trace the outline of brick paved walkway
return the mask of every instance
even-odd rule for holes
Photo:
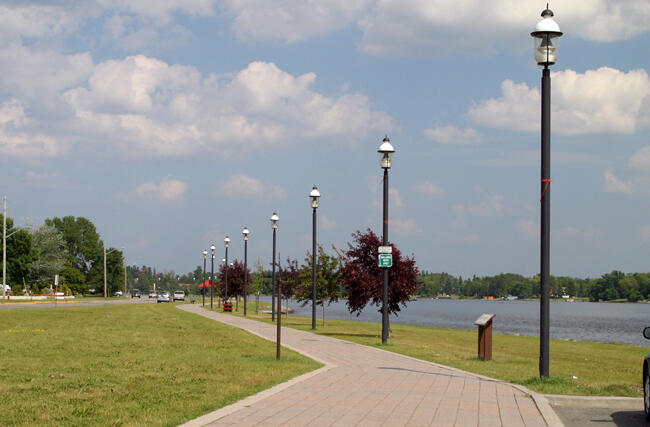
[[[561,422],[543,397],[511,384],[382,350],[290,328],[282,328],[282,345],[325,363],[325,367],[314,373],[304,375],[291,383],[279,386],[235,404],[189,422],[187,426],[254,426],[429,426],[562,426]],[[179,308],[243,329],[275,342],[276,326],[229,315],[207,311],[196,305],[183,305]]]

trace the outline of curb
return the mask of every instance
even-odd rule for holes
[[[314,360],[324,365],[323,367],[296,377],[250,396],[234,403],[184,423],[179,427],[200,427],[220,419],[237,411],[269,397],[294,385],[325,372],[329,371],[337,366],[301,350],[296,349],[289,345],[283,344],[282,346]],[[199,315],[213,320],[217,320],[208,315],[213,312],[202,313],[182,308],[189,305],[179,305],[176,307],[186,312]],[[248,332],[273,343],[274,341],[257,333],[235,325],[228,325]]]
[[[635,410],[640,411],[643,407],[643,398],[624,397],[614,396],[584,396],[562,395],[552,395],[548,394],[544,396],[552,406],[582,408],[612,408],[624,410]]]

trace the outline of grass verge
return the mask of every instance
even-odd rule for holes
[[[171,304],[143,304],[84,307],[63,307],[48,309],[7,309],[0,311],[0,353],[3,359],[0,374],[0,425],[145,425],[149,426],[176,425],[232,403],[257,392],[319,367],[318,363],[286,349],[280,362],[275,359],[275,344],[238,329],[177,309]]]
[[[644,355],[649,352],[648,348],[615,343],[602,343],[550,340],[550,378],[539,379],[539,337],[493,334],[493,361],[486,362],[477,358],[477,331],[434,328],[399,324],[391,324],[391,336],[387,345],[381,345],[381,323],[334,320],[328,320],[325,328],[319,318],[316,333],[379,348],[398,353],[522,385],[541,393],[570,395],[639,397],[643,395],[642,380],[642,363]],[[282,326],[311,331],[311,318],[289,316],[287,320],[283,315]],[[270,314],[257,314],[249,309],[248,318],[270,322]],[[243,315],[242,307],[234,315]]]

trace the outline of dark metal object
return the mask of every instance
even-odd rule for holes
[[[247,314],[247,281],[248,277],[247,264],[247,242],[248,244],[247,238],[244,242],[244,274],[244,316],[248,315]]]
[[[215,260],[214,253],[214,249],[212,249],[212,253],[211,255],[212,259],[211,262],[211,266],[210,287],[210,308],[212,311],[213,307],[213,301],[214,289],[213,285],[214,269],[214,258]]]
[[[549,301],[550,297],[550,186],[550,130],[551,126],[550,95],[551,90],[550,71],[545,65],[541,83],[542,89],[541,122],[541,210],[540,232],[541,236],[540,243],[540,348],[539,371],[541,377],[549,377],[549,335],[550,313]]]
[[[386,344],[389,335],[388,302],[388,284],[389,280],[388,273],[389,272],[387,268],[382,268],[383,276],[382,310],[382,344]],[[383,231],[382,244],[387,247],[388,244],[388,201],[389,191],[388,168],[384,168],[383,191]]]
[[[225,249],[225,295],[224,302],[229,300],[228,299],[228,246],[226,246]]]
[[[276,353],[276,357],[279,361],[281,353],[281,294],[278,286],[277,293],[278,305],[277,326]],[[273,247],[272,280],[272,286],[275,293],[276,291],[275,268],[276,264],[276,229],[273,229]]]
[[[313,208],[313,236],[312,255],[313,253],[312,266],[312,329],[315,330],[316,328],[316,285],[317,263],[317,226],[316,228],[317,220],[316,208]]]
[[[202,295],[203,299],[202,306],[205,306],[205,282],[206,264],[207,258],[205,254],[204,255],[203,273],[202,288]]]

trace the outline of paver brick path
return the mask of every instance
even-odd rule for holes
[[[535,399],[517,387],[507,383],[390,352],[308,332],[287,328],[282,328],[282,344],[326,364],[320,372],[268,396],[253,398],[250,404],[226,408],[195,420],[187,425],[236,426],[505,426],[530,426],[563,425],[542,396],[535,395]],[[276,325],[246,319],[205,310],[197,305],[183,305],[179,308],[243,329],[275,342]]]

